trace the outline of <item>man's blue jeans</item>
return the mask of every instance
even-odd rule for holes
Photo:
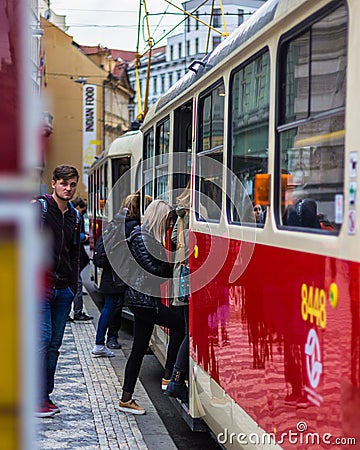
[[[74,294],[69,287],[64,289],[59,289],[54,291],[52,297],[48,297],[41,303],[40,344],[39,350],[40,356],[40,373],[43,377],[43,381],[40,390],[41,400],[47,400],[54,389],[54,380],[57,363],[67,320],[69,315]]]

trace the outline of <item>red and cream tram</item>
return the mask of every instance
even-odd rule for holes
[[[360,448],[360,315],[359,282],[360,257],[359,196],[357,192],[359,173],[360,27],[360,2],[356,0],[269,0],[259,10],[203,60],[192,64],[189,71],[150,110],[143,125],[143,157],[142,176],[143,192],[175,203],[175,191],[184,188],[189,174],[192,182],[191,242],[190,357],[190,390],[189,417],[202,417],[225,448],[333,448]],[[166,334],[158,327],[153,338],[154,351],[162,360],[166,347]],[[253,206],[259,204],[262,210],[259,222],[254,221]]]

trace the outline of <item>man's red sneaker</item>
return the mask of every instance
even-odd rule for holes
[[[55,414],[60,413],[60,408],[49,399],[49,400],[45,402],[47,405]]]
[[[55,411],[51,408],[49,403],[47,401],[43,401],[42,403],[35,413],[35,416],[38,417],[44,418],[49,417],[54,417],[55,415]]]

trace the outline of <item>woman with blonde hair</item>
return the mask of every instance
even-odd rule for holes
[[[138,405],[132,397],[143,359],[147,349],[155,324],[169,328],[172,332],[168,348],[164,376],[172,371],[178,350],[183,338],[184,328],[184,320],[175,312],[161,303],[161,284],[172,277],[172,269],[166,254],[164,243],[168,227],[168,218],[172,211],[171,205],[162,200],[155,200],[146,208],[142,226],[134,229],[130,236],[130,250],[137,264],[134,270],[132,285],[127,289],[126,300],[127,304],[134,315],[134,334],[132,350],[126,365],[122,396],[119,405],[119,409],[124,412],[130,412],[134,414],[145,414],[145,409]]]

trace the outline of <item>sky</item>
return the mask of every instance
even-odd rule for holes
[[[105,47],[124,50],[136,51],[138,36],[139,8],[140,0],[50,0],[50,8],[58,14],[66,16],[67,33],[72,36],[77,44],[94,46],[100,44]],[[180,11],[163,0],[147,0],[146,3],[149,15],[150,31],[157,47],[166,44],[166,38],[160,39],[174,27],[185,17]],[[140,32],[139,45],[139,53],[146,49],[147,31],[145,26],[145,33]],[[181,7],[181,0],[171,0],[171,3]],[[182,31],[181,26],[175,30],[173,34],[177,34]],[[141,20],[142,25],[147,23]],[[144,13],[144,5],[141,12]]]

